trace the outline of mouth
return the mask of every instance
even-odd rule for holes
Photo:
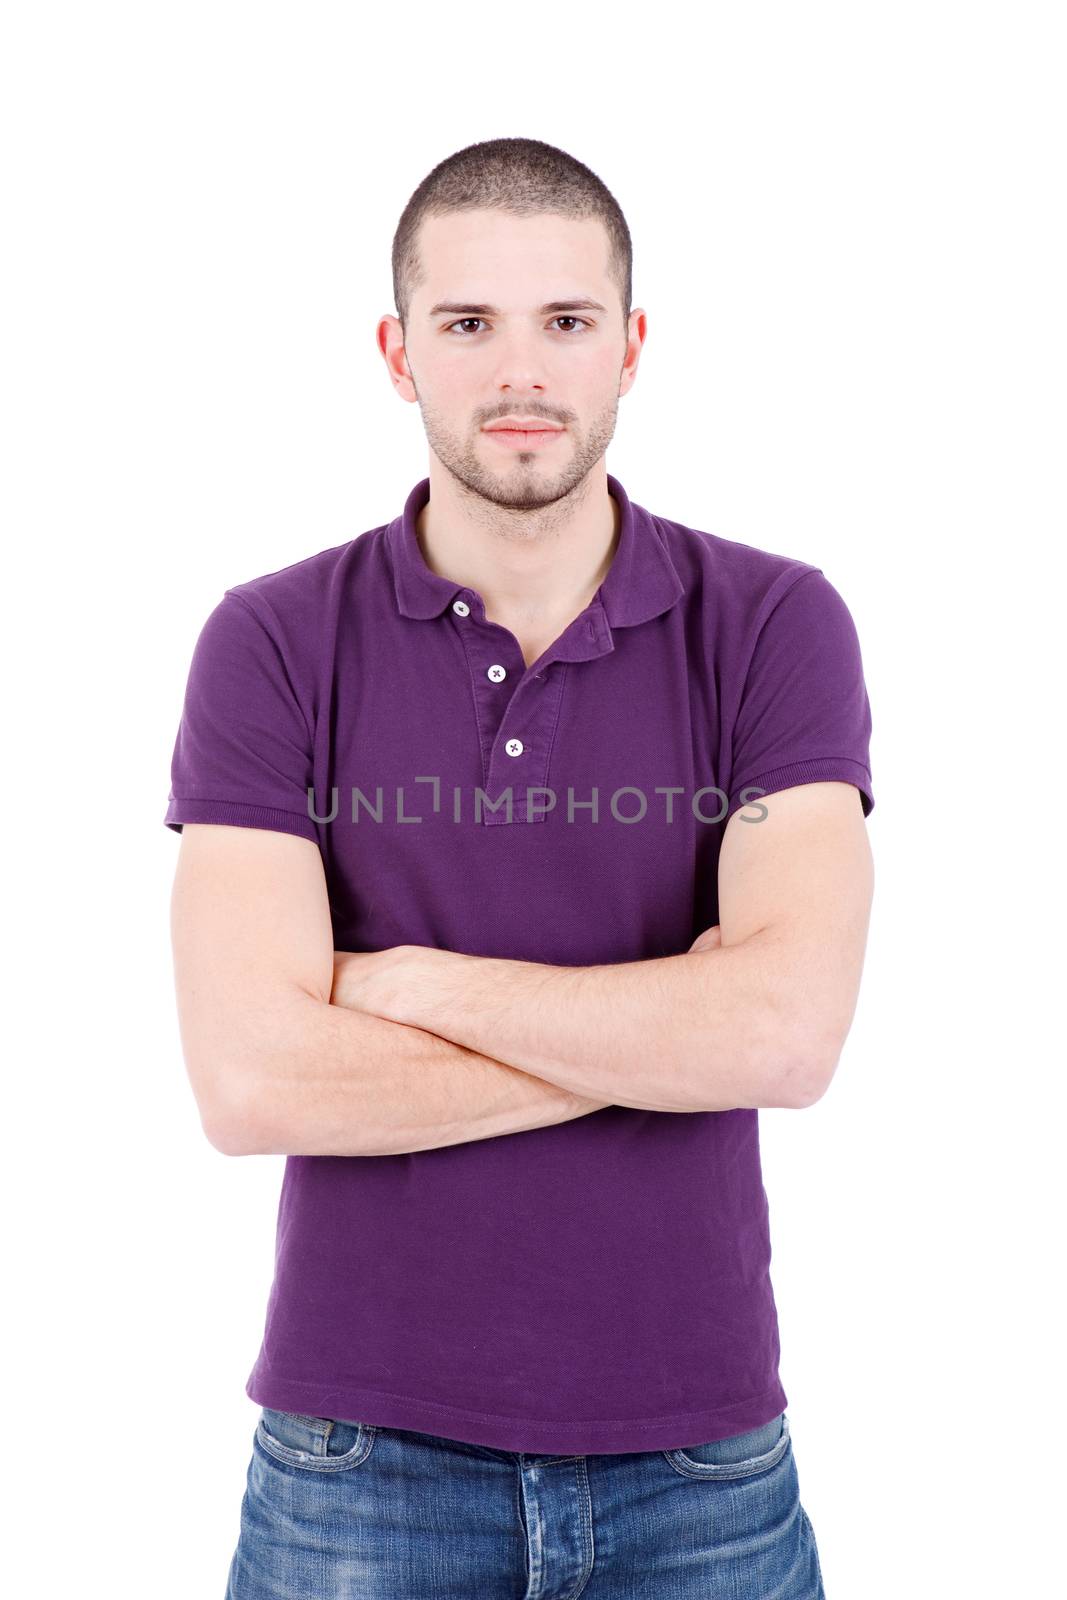
[[[512,428],[491,428],[484,430],[490,438],[507,448],[525,450],[536,450],[542,448],[563,434],[564,429],[555,427],[531,428],[522,429]]]

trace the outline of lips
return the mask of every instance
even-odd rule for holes
[[[564,429],[552,427],[531,427],[527,428],[497,427],[484,430],[501,448],[527,452],[533,452],[545,449],[557,438],[562,436]]]

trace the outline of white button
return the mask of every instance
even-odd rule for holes
[[[487,669],[487,676],[494,682],[501,682],[506,676],[506,670],[502,665],[494,664]]]
[[[467,603],[458,599],[453,602],[452,608],[454,612],[461,616],[468,616],[470,609]]]
[[[510,756],[519,756],[523,751],[524,747],[521,741],[516,738],[508,740],[505,746],[506,753]]]

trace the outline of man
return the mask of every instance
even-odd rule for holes
[[[811,1106],[827,1089],[855,1010],[872,895],[870,713],[851,614],[819,568],[651,515],[605,469],[619,400],[635,383],[647,317],[631,307],[630,235],[616,201],[588,167],[541,141],[508,138],[470,146],[435,167],[408,202],[393,244],[397,315],[381,318],[377,339],[395,393],[421,407],[431,468],[388,525],[226,591],[198,636],[174,758],[167,824],[182,833],[172,920],[182,1044],[207,1137],[223,1153],[286,1153],[267,1329],[246,1392],[260,1407],[228,1595],[488,1596],[823,1595],[814,1532],[800,1501],[782,1383],[757,1111]]]

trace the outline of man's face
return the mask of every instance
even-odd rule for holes
[[[495,504],[520,509],[548,505],[569,493],[602,457],[614,433],[619,398],[633,380],[644,331],[644,313],[636,310],[625,323],[618,288],[608,273],[608,237],[602,222],[551,214],[517,217],[491,209],[427,218],[420,227],[417,243],[425,279],[412,296],[402,354],[394,348],[393,362],[405,361],[431,448],[445,467],[474,493]],[[506,417],[534,419],[557,430],[531,438],[487,431]]]

